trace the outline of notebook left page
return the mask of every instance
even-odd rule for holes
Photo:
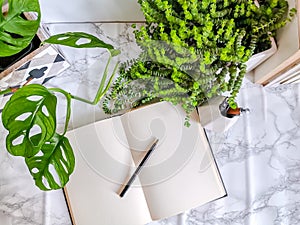
[[[117,117],[97,122],[74,130],[66,133],[73,148],[76,159],[75,170],[65,188],[66,193],[73,220],[76,225],[99,224],[105,224],[116,225],[123,224],[127,225],[144,224],[151,221],[151,219],[139,180],[135,180],[134,184],[124,198],[120,198],[118,194],[122,185],[131,174],[134,169],[134,165],[123,128],[119,117]]]

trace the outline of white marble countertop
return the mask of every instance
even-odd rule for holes
[[[300,224],[300,85],[281,86],[276,88],[266,88],[248,83],[241,90],[238,101],[241,106],[249,108],[251,112],[242,116],[227,132],[220,134],[208,131],[209,137],[218,166],[228,193],[227,197],[199,207],[177,216],[160,221],[151,223],[151,225],[205,225],[252,224],[272,225],[277,224],[292,225]],[[8,154],[5,149],[5,131],[1,124],[0,146],[0,225],[32,225],[36,224],[53,225],[66,225],[71,223],[62,191],[43,192],[36,188],[32,179],[22,159]],[[106,57],[101,50],[74,49],[62,47],[62,51],[71,64],[70,68],[51,81],[46,85],[61,87],[72,93],[83,97],[92,98],[95,93],[101,74],[94,71],[102,67],[100,63],[96,63]],[[67,31],[83,31],[95,34],[122,50],[121,60],[135,56],[139,51],[134,42],[134,38],[129,24],[99,24],[92,23],[64,24],[46,24],[51,34]],[[105,117],[98,106],[88,106],[78,102],[73,103],[72,126],[76,127]]]

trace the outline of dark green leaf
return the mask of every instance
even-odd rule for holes
[[[0,11],[0,57],[9,56],[15,54],[19,52],[28,46],[33,38],[37,32],[40,22],[40,15],[41,17],[39,2],[38,0],[8,0],[8,13],[4,16]],[[21,14],[25,12],[37,12],[38,16],[37,20],[28,20],[23,18]],[[4,5],[3,4],[3,0],[0,0],[0,6]]]
[[[89,34],[82,32],[66,32],[68,33],[59,34],[51,36],[49,39],[45,40],[46,43],[63,45],[71,47],[80,48],[93,48],[97,47],[101,48],[105,48],[111,51],[113,56],[113,54],[116,55],[116,53],[119,53],[118,50],[114,50],[113,46],[104,42],[98,38],[90,34]]]
[[[7,149],[11,154],[19,156],[30,157],[37,153],[42,145],[54,135],[56,127],[56,110],[57,98],[43,86],[36,84],[30,84],[32,85],[25,86],[14,93],[3,109],[2,116],[3,125],[9,132],[6,139],[6,145]]]
[[[37,186],[42,190],[53,190],[62,188],[68,181],[69,177],[72,173],[74,169],[75,164],[75,160],[72,148],[67,138],[61,135],[55,134],[50,141],[45,143],[42,147],[40,152],[35,156],[25,159],[27,165],[34,179]]]

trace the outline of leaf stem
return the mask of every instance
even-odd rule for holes
[[[71,99],[77,100],[88,104],[95,105],[98,103],[103,96],[108,90],[109,87],[112,82],[113,78],[116,73],[119,63],[119,61],[115,66],[113,72],[109,79],[105,87],[105,82],[107,77],[108,69],[110,63],[112,58],[111,54],[108,60],[98,89],[95,97],[93,101],[73,95],[60,88],[48,88],[49,90],[54,92],[58,92],[62,94],[66,97],[67,101],[67,109],[65,125],[63,134],[61,135],[65,135],[69,122],[71,114]],[[10,90],[7,91],[10,92]]]
[[[73,95],[64,91],[64,92],[68,94],[71,98],[88,104],[95,105],[98,103],[103,96],[108,90],[109,87],[112,82],[114,76],[115,76],[119,63],[118,61],[116,65],[115,66],[112,75],[111,75],[107,84],[104,89],[105,82],[107,78],[108,68],[112,58],[111,54],[107,62],[100,84],[95,97],[93,101],[83,98]],[[61,88],[59,92],[63,91]],[[55,91],[54,89],[50,89],[50,90],[54,90]]]
[[[6,89],[2,91],[0,91],[0,95],[4,95],[12,92],[11,88],[7,88],[9,89]]]
[[[104,86],[107,76],[108,71],[108,67],[110,63],[112,58],[111,54],[110,53],[109,58],[106,64],[106,65],[101,81],[97,92],[93,102],[93,105],[97,104],[98,100],[99,101],[103,94],[103,90]]]
[[[66,97],[67,103],[66,113],[66,117],[64,129],[62,136],[64,136],[66,134],[70,118],[71,114],[71,102],[72,96],[71,94],[67,92],[62,89],[58,88],[49,88],[49,90],[54,92],[58,92],[62,94]]]

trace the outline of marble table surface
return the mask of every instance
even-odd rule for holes
[[[250,109],[250,113],[242,115],[235,124],[227,131],[223,133],[208,132],[212,149],[227,191],[228,196],[173,217],[148,224],[151,225],[217,225],[239,224],[278,225],[295,225],[300,224],[300,85],[281,86],[274,88],[264,88],[246,81],[238,97],[239,105]],[[66,225],[71,224],[70,218],[62,191],[43,192],[36,188],[32,179],[22,159],[8,154],[5,149],[5,136],[6,132],[1,124],[0,147],[0,225]],[[92,99],[95,94],[103,66],[100,62],[107,57],[103,51],[98,49],[75,49],[64,47],[60,47],[67,60],[71,63],[71,67],[50,81],[47,85],[63,88],[68,91],[79,96]],[[119,60],[123,61],[136,56],[140,49],[135,45],[130,24],[70,23],[45,24],[51,34],[67,31],[84,31],[97,35],[122,50]],[[77,127],[106,117],[98,106],[88,106],[78,102],[74,102],[70,127]],[[62,117],[59,121],[64,121]]]

